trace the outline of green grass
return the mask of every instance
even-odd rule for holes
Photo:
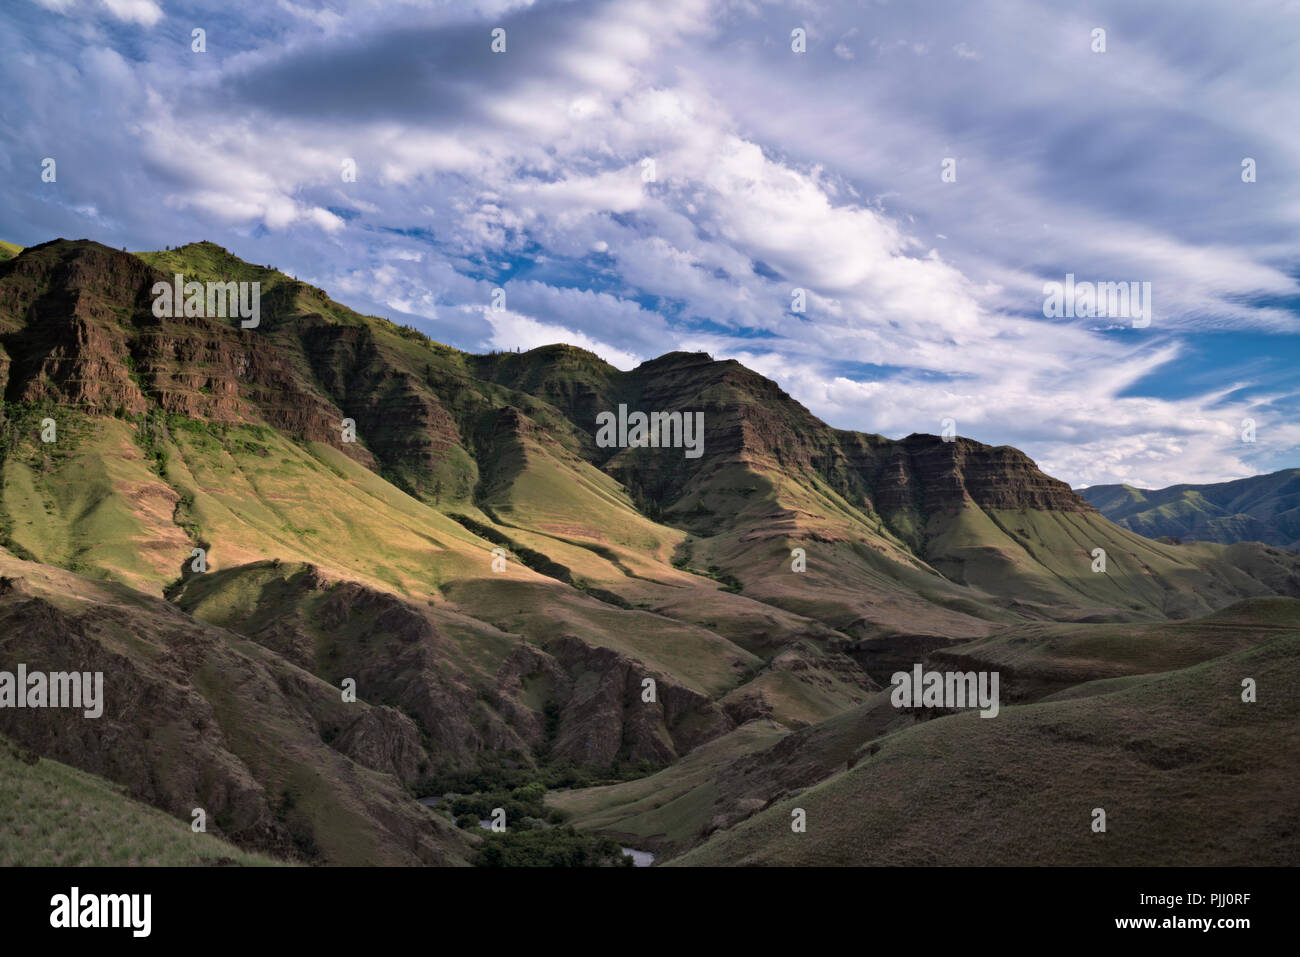
[[[158,582],[175,577],[191,546],[184,532],[173,523],[177,495],[154,475],[134,439],[135,429],[124,421],[65,414],[59,430],[60,440],[49,447],[31,439],[5,457],[1,473],[5,513],[10,521],[9,538],[25,553],[40,561],[101,577],[111,575],[135,587],[153,590]]]
[[[1300,547],[1300,469],[1286,469],[1276,472],[1228,482],[1203,485],[1180,485],[1158,490],[1141,490],[1126,486],[1096,486],[1080,493],[1112,520],[1148,537],[1170,536],[1182,539],[1228,543],[1257,540],[1293,549]]]
[[[214,836],[192,831],[190,825],[127,797],[119,786],[54,761],[39,759],[0,738],[0,866],[191,866],[218,865],[262,866],[279,864],[273,858],[242,850]]]
[[[128,368],[117,398],[150,404],[145,421],[53,408],[61,441],[47,448],[32,431],[44,409],[11,409],[0,476],[2,543],[15,554],[161,595],[181,575],[196,542],[208,549],[209,573],[169,593],[197,618],[252,635],[278,623],[310,672],[331,688],[344,665],[356,671],[390,638],[366,622],[323,615],[324,596],[297,590],[291,579],[313,565],[332,583],[356,581],[416,606],[437,659],[394,666],[390,685],[457,690],[463,729],[501,728],[506,703],[491,694],[512,654],[573,639],[636,659],[637,667],[712,698],[713,715],[761,716],[656,775],[658,794],[623,785],[555,800],[585,802],[579,824],[681,849],[715,825],[728,827],[781,794],[743,773],[742,763],[762,749],[768,778],[791,790],[825,779],[872,737],[897,730],[839,647],[861,652],[905,636],[975,641],[964,650],[1041,684],[1037,696],[1106,698],[1149,676],[1254,647],[1234,622],[1154,625],[1293,586],[1295,565],[1259,549],[1157,544],[1086,511],[960,507],[930,512],[919,497],[878,515],[873,506],[888,456],[903,453],[885,438],[833,431],[739,364],[669,356],[648,373],[620,373],[588,352],[563,346],[483,357],[468,356],[385,319],[362,316],[269,266],[247,264],[209,242],[137,256],[167,275],[262,282],[265,323],[256,341],[276,369],[258,379],[212,368],[248,345],[216,326],[140,323],[111,283],[98,290],[107,321],[91,324],[105,350]],[[330,799],[331,756],[301,761],[288,711],[263,720],[278,739],[263,740],[223,662],[203,669],[195,677],[228,730],[231,747],[285,798],[277,806],[290,830],[306,836],[305,817],[334,860],[364,861],[370,834],[359,801]],[[734,447],[701,463],[629,449],[606,456],[590,440],[592,406],[693,401]],[[362,421],[359,448],[302,439],[338,412]],[[523,674],[517,702],[535,713],[556,704],[551,677]],[[21,334],[31,313],[24,305],[3,316],[6,330]],[[491,571],[492,547],[503,542],[512,555],[504,573]],[[58,395],[58,378],[45,371],[27,389]],[[1108,572],[1092,574],[1090,550],[1106,549]],[[36,292],[9,276],[12,304]],[[807,550],[807,572],[789,568],[795,547]],[[598,678],[591,672],[572,677],[581,696]],[[162,412],[198,408],[194,420]],[[110,265],[116,252],[85,250]],[[167,356],[204,355],[191,366]]]
[[[1011,690],[1032,696],[1089,681],[1181,669],[1251,647],[1300,625],[1300,600],[1278,597],[1243,600],[1215,614],[1185,621],[1136,624],[1091,624],[1045,623],[1010,627],[991,637],[949,648],[953,661],[967,668],[974,666],[1004,672],[1003,700]]]
[[[71,630],[114,664],[105,683],[125,683],[156,704],[144,709],[128,709],[119,737],[108,722],[85,731],[89,738],[65,743],[59,754],[72,762],[81,752],[111,747],[123,749],[114,774],[135,793],[158,793],[156,782],[178,781],[187,802],[196,798],[210,810],[209,828],[242,839],[270,841],[277,852],[323,863],[357,865],[465,862],[473,842],[417,805],[403,784],[385,768],[376,770],[330,744],[339,732],[370,710],[365,702],[345,703],[336,685],[327,684],[252,641],[187,618],[172,605],[113,582],[88,580],[49,566],[17,561],[0,549],[0,572],[16,584],[0,603],[0,620],[27,620],[32,606],[46,606],[52,616],[69,615],[73,622],[58,621],[50,634],[9,624],[7,644],[18,660],[39,658],[45,645]],[[264,830],[269,810],[280,826],[273,835]],[[95,736],[111,735],[111,745]]]

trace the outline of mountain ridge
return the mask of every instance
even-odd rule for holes
[[[1170,537],[1190,541],[1208,541],[1228,544],[1244,541],[1258,541],[1300,552],[1300,469],[1292,468],[1220,483],[1200,484],[1181,484],[1153,490],[1126,485],[1097,485],[1078,490],[1080,495],[1116,522],[1150,538]]]
[[[1241,600],[1300,594],[1300,558],[1267,545],[1156,542],[1120,527],[1017,449],[918,433],[899,439],[831,428],[771,381],[733,360],[673,351],[625,372],[572,345],[474,356],[332,301],[322,290],[204,243],[134,256],[90,241],[55,240],[0,263],[0,560],[17,586],[0,611],[32,625],[20,648],[30,657],[56,659],[87,610],[55,614],[60,588],[162,648],[172,630],[190,651],[185,669],[163,673],[115,634],[81,628],[78,653],[102,655],[119,681],[179,694],[176,714],[221,725],[231,740],[211,760],[230,770],[221,800],[249,848],[325,862],[467,863],[477,851],[477,835],[446,829],[448,812],[405,809],[401,802],[477,774],[550,781],[686,770],[795,735],[851,738],[901,731],[912,719],[876,710],[892,669],[969,653],[1007,634],[1054,637],[1056,628],[1132,628],[1207,615]],[[159,791],[154,782],[179,755],[141,746],[131,767],[103,765],[94,735],[57,744],[49,728],[11,723],[0,729],[24,746],[113,780],[178,816],[192,795]],[[261,324],[245,330],[237,317],[155,317],[149,290],[179,271],[189,280],[262,282]],[[692,460],[679,448],[600,446],[596,416],[623,406],[646,412],[703,412],[703,456]],[[725,828],[744,820],[776,792],[746,771],[718,811]],[[263,728],[239,709],[245,693],[267,696],[276,727]],[[316,794],[335,775],[372,781],[364,793]],[[221,664],[264,676],[237,689],[211,677]],[[345,679],[358,681],[359,712],[346,720],[337,693]],[[834,768],[825,762],[773,780],[810,783]],[[367,852],[337,822],[353,816],[374,846]],[[158,731],[138,715],[122,730],[149,741]],[[281,753],[295,755],[297,785],[284,778]]]

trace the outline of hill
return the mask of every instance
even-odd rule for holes
[[[1094,680],[1070,693],[1004,709],[994,721],[969,712],[920,722],[865,745],[843,768],[793,795],[777,795],[743,823],[722,831],[672,863],[684,865],[1128,865],[1158,862],[1164,865],[1294,865],[1300,861],[1300,839],[1291,823],[1300,811],[1296,788],[1300,765],[1300,709],[1295,664],[1300,648],[1300,613],[1291,605],[1285,626],[1263,626],[1238,650],[1175,670]],[[1242,702],[1242,677],[1251,677],[1265,692],[1255,704]],[[807,813],[807,832],[794,834],[790,824],[795,807]],[[1106,811],[1106,832],[1092,831],[1095,808]],[[1235,626],[1248,629],[1249,610]]]
[[[277,863],[274,859],[245,851],[210,834],[193,832],[190,826],[155,809],[132,800],[104,780],[47,759],[0,739],[0,866],[265,866]]]
[[[1089,722],[1086,732],[1062,725],[1051,708],[1034,712],[1038,705],[1108,694],[1265,647],[1275,648],[1273,671],[1282,671],[1293,646],[1281,640],[1300,635],[1300,600],[1250,599],[1198,620],[1127,626],[1070,623],[1015,626],[995,636],[936,650],[917,659],[927,670],[994,671],[1000,675],[1001,712],[990,721],[969,713],[896,709],[885,690],[829,720],[791,732],[753,722],[642,781],[550,794],[549,804],[571,814],[577,827],[599,831],[672,860],[694,847],[702,850],[680,858],[685,863],[733,863],[726,835],[781,802],[807,808],[802,798],[851,774],[862,764],[887,753],[922,734],[924,759],[903,770],[885,762],[842,786],[863,789],[862,801],[835,809],[836,826],[797,836],[813,848],[799,863],[975,864],[982,845],[940,851],[881,842],[888,859],[837,850],[855,819],[871,824],[879,788],[901,788],[884,803],[895,809],[914,799],[917,819],[912,831],[933,827],[936,840],[961,817],[963,788],[988,795],[989,787],[962,781],[962,775],[991,774],[1001,801],[1017,786],[1057,788],[1087,778],[1091,751],[1122,753],[1130,747],[1152,748],[1176,719],[1158,721],[1150,733],[1136,724],[1137,697],[1122,709],[1100,698],[1072,715]],[[1197,722],[1203,747],[1212,752],[1228,727],[1257,754],[1266,754],[1278,781],[1290,780],[1299,768],[1286,742],[1293,737],[1294,705],[1275,701],[1269,731],[1250,722],[1216,726],[1213,717]],[[1028,818],[1002,817],[990,802],[988,818],[1026,838],[1032,834],[1043,862],[1069,863],[1071,831]],[[1150,780],[1134,772],[1127,791],[1101,776],[1087,786],[1107,808],[1148,807],[1161,783],[1162,766],[1153,763]],[[1054,728],[1034,749],[1002,749],[1022,742],[1000,725],[1006,717],[1028,711]],[[1178,683],[1167,687],[1170,701],[1156,701],[1151,715],[1197,707],[1203,696],[1179,698],[1188,688]],[[1216,771],[1194,785],[1195,769],[1187,768],[1185,802],[1213,802]],[[757,841],[743,863],[796,863],[770,851]],[[1291,679],[1277,674],[1269,686],[1284,695]],[[1011,848],[991,863],[1017,863]],[[1278,753],[1263,734],[1280,733]],[[931,802],[932,789],[943,794],[938,806]]]
[[[1124,485],[1099,485],[1079,490],[1079,494],[1113,521],[1147,537],[1226,543],[1256,541],[1300,551],[1300,469],[1288,469],[1228,482],[1203,485],[1177,485],[1155,491]]]
[[[62,570],[19,560],[0,550],[0,647],[6,672],[23,663],[29,672],[87,671],[104,673],[103,714],[92,720],[69,708],[0,709],[0,733],[33,753],[111,781],[128,795],[189,823],[194,809],[204,809],[210,834],[279,858],[337,864],[463,863],[474,841],[414,802],[402,782],[415,779],[428,759],[412,721],[393,709],[343,701],[342,693],[270,652],[227,631],[197,622],[161,599],[145,596],[116,583],[91,581]]]

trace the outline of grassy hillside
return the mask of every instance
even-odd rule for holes
[[[1295,865],[1300,862],[1300,839],[1291,823],[1300,811],[1296,779],[1300,761],[1299,629],[1255,646],[1186,668],[1156,675],[1107,680],[1083,696],[1006,708],[992,721],[970,713],[931,720],[880,739],[857,765],[774,805],[672,862],[683,865],[915,865],[1032,864]],[[1261,690],[1257,704],[1241,702],[1242,678],[1253,677]],[[807,812],[807,833],[793,833],[790,824],[795,807]],[[1106,833],[1091,831],[1093,808],[1107,811]]]
[[[19,246],[15,244],[3,241],[0,241],[0,261],[10,260],[21,253],[24,247]]]
[[[121,787],[52,760],[43,759],[0,738],[0,866],[208,866],[223,865],[262,866],[279,864],[274,858],[248,852],[207,833],[193,833],[189,824],[127,797]]]
[[[1011,626],[993,636],[937,651],[930,660],[940,666],[1000,671],[1003,700],[1034,700],[1083,683],[1181,669],[1257,645],[1264,639],[1300,629],[1300,600],[1284,598],[1260,598],[1241,601],[1216,613],[1186,621],[1139,624],[1085,624],[1051,623]]]
[[[862,748],[883,735],[914,724],[916,718],[893,711],[886,692],[877,692],[858,705],[820,723],[793,732],[764,720],[751,720],[731,734],[702,747],[677,764],[643,780],[608,786],[547,794],[547,803],[572,815],[574,826],[612,836],[667,857],[680,854],[707,839],[709,835],[732,827],[786,795],[822,780],[856,760]]]
[[[548,793],[547,805],[567,813],[576,827],[616,838],[638,848],[663,852],[690,847],[701,835],[720,796],[715,777],[739,759],[766,748],[789,733],[781,725],[763,719],[751,721],[726,736],[703,745],[670,768],[643,779],[612,785]]]
[[[938,724],[957,733],[972,727],[932,713],[895,710],[887,689],[829,719],[791,733],[752,722],[644,781],[550,794],[547,802],[574,815],[574,824],[656,851],[664,861],[730,829],[780,800],[840,777],[877,753],[891,741],[914,733],[923,724]],[[1207,617],[1184,622],[1129,626],[1061,623],[1013,626],[991,637],[917,653],[911,660],[939,670],[996,670],[1000,675],[1000,696],[1004,715],[1017,704],[1060,701],[1099,695],[1252,649],[1300,633],[1300,601],[1289,599],[1250,599]],[[1022,753],[1010,750],[1002,757],[1029,776],[1060,774],[1060,764],[1025,764]],[[1117,712],[1102,720],[1117,747],[1131,736],[1130,716]],[[974,731],[997,733],[1001,718],[980,720]],[[991,768],[999,744],[979,738]],[[916,772],[948,780],[936,757],[935,765]],[[1216,732],[1207,724],[1204,741],[1213,749]],[[946,806],[934,812],[939,822],[956,806]],[[960,750],[964,741],[955,737],[952,747]],[[1261,738],[1257,748],[1266,750],[1270,744]]]
[[[850,642],[903,633],[974,638],[1000,622],[1039,618],[1144,619],[1198,614],[1241,597],[1300,589],[1299,561],[1253,559],[1233,571],[1219,554],[1160,548],[1107,522],[1016,450],[920,435],[897,441],[830,429],[772,383],[735,362],[675,352],[624,374],[583,350],[554,346],[514,355],[469,356],[381,318],[358,315],[314,287],[205,242],[132,257],[85,240],[30,247],[0,270],[0,343],[9,355],[1,529],[22,553],[92,574],[111,574],[151,591],[174,579],[192,547],[207,547],[217,568],[272,558],[307,561],[408,596],[457,592],[477,609],[490,601],[481,557],[504,542],[519,559],[498,583],[522,595],[573,596],[513,572],[518,565],[588,596],[702,626],[764,659],[797,641]],[[620,405],[703,413],[706,456],[689,460],[680,449],[597,448],[594,413]],[[259,282],[263,322],[247,331],[233,318],[155,318],[148,307],[151,284],[180,272],[189,280]],[[1091,550],[1101,547],[1111,559],[1105,576],[1090,574]],[[39,424],[49,416],[61,425],[58,442],[39,442]],[[494,615],[489,624],[512,631],[531,626],[525,618]],[[732,677],[693,675],[696,686],[724,691]],[[807,574],[790,573],[790,555],[797,547],[809,554]],[[345,441],[345,420],[356,423],[356,442]]]

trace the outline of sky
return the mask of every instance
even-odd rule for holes
[[[210,239],[250,262],[276,265],[360,312],[384,316],[471,352],[571,342],[624,369],[676,349],[736,359],[769,377],[831,425],[892,436],[943,431],[1024,450],[1046,471],[1076,486],[1123,482],[1145,487],[1223,481],[1300,464],[1300,0],[1032,2],[1025,0],[862,0],[846,3],[685,0],[406,2],[399,0],[208,0],[4,0],[0,15],[0,238],[26,246],[64,236],[142,251]],[[1119,283],[1151,308],[1136,319],[1115,309],[1048,308],[1051,284]]]

